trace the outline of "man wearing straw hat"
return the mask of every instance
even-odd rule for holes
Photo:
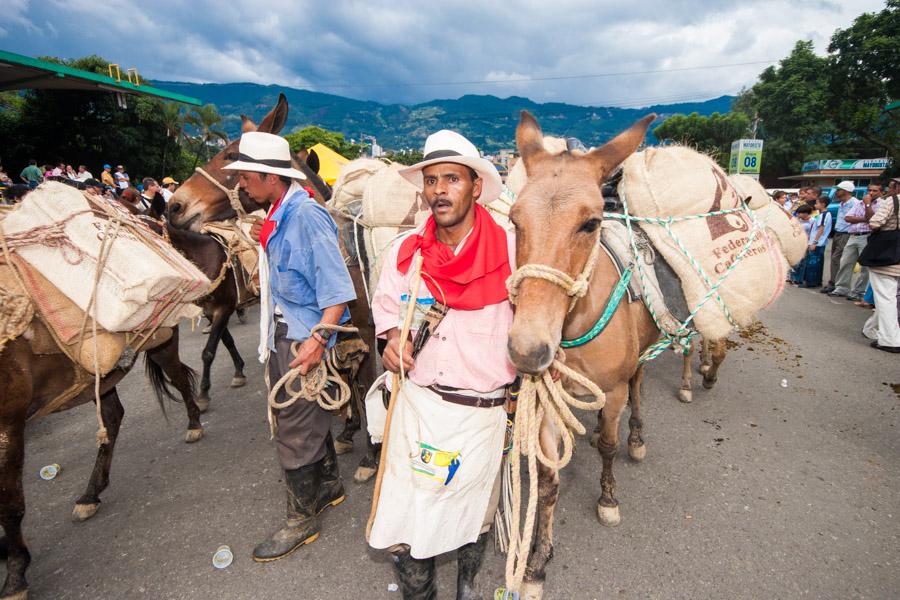
[[[240,139],[238,160],[224,169],[238,171],[240,188],[256,203],[271,208],[259,231],[259,241],[266,255],[261,261],[261,340],[267,351],[268,380],[272,385],[291,369],[298,368],[301,375],[311,372],[321,362],[325,349],[335,345],[329,330],[311,332],[317,324],[339,325],[349,321],[348,303],[357,297],[338,245],[337,228],[327,211],[311,199],[300,183],[307,177],[293,168],[288,142],[279,136],[260,132],[247,132]],[[301,398],[292,405],[277,411],[274,417],[274,441],[287,488],[287,518],[283,527],[253,549],[253,559],[258,562],[272,561],[286,556],[302,545],[314,541],[319,535],[318,513],[344,500],[344,489],[339,477],[335,449],[330,433],[331,414],[316,403]],[[283,388],[275,398],[280,402],[287,400]],[[296,356],[292,351],[292,344],[297,344]]]
[[[473,144],[457,133],[443,129],[426,140],[423,161],[399,173],[421,190],[432,213],[423,225],[394,243],[386,255],[372,304],[376,333],[387,340],[382,362],[387,370],[397,374],[403,365],[406,377],[392,398],[388,431],[384,432],[379,494],[374,498],[369,545],[391,551],[405,600],[435,598],[435,556],[458,549],[457,599],[480,599],[473,582],[482,560],[486,538],[499,498],[499,477],[506,427],[505,401],[516,372],[507,357],[507,339],[513,316],[504,282],[513,270],[514,240],[481,205],[498,198],[502,184],[494,165],[481,157]],[[431,336],[414,354],[410,343],[401,344],[401,330],[408,301],[417,307],[447,306],[444,318],[431,322]],[[416,288],[414,266],[419,256],[422,261],[418,298],[408,299]],[[422,328],[421,319],[413,319],[412,330]]]

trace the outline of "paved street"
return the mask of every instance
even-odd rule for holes
[[[644,464],[630,463],[623,446],[615,467],[623,523],[616,529],[601,528],[595,517],[601,460],[585,439],[580,440],[575,458],[562,474],[561,497],[556,516],[555,556],[549,566],[546,599],[632,599],[897,598],[900,591],[900,357],[871,350],[859,330],[869,312],[846,301],[792,288],[762,318],[762,325],[731,350],[714,391],[704,391],[695,375],[694,403],[685,406],[676,400],[681,359],[668,353],[651,364],[644,386],[643,412],[648,452]],[[372,487],[351,482],[361,451],[340,458],[349,500],[325,514],[321,539],[286,559],[262,566],[251,561],[250,552],[283,518],[284,489],[267,433],[261,365],[255,361],[256,325],[234,325],[232,330],[247,362],[248,386],[230,390],[231,365],[221,348],[213,372],[213,402],[203,419],[207,437],[192,446],[182,442],[186,422],[182,405],[168,403],[166,422],[139,367],[119,387],[126,414],[113,465],[112,480],[97,516],[83,524],[71,521],[72,506],[86,484],[94,460],[96,423],[92,405],[51,416],[29,427],[24,480],[28,511],[23,525],[33,560],[28,575],[33,599],[162,598],[401,598],[387,589],[394,575],[384,554],[368,550],[363,538]],[[503,558],[491,549],[478,581],[485,599],[502,580]],[[455,595],[455,556],[439,561],[439,597]],[[184,331],[182,359],[199,370],[202,334]],[[223,543],[235,552],[234,565],[220,572],[211,566],[212,553]],[[63,468],[57,479],[46,483],[37,476],[40,466],[58,462]],[[594,415],[582,416],[592,427]]]

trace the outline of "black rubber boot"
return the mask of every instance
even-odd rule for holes
[[[482,533],[476,541],[462,546],[458,550],[457,600],[481,600],[476,590],[475,578],[482,564],[487,537],[487,533]]]
[[[345,490],[339,475],[337,456],[333,439],[329,431],[325,441],[326,454],[321,462],[321,479],[318,491],[316,505],[316,515],[320,513],[330,506],[336,506],[345,500]]]
[[[411,556],[409,548],[392,554],[395,570],[399,579],[403,600],[433,600],[437,599],[435,580],[435,561],[433,557],[426,559],[415,559]]]
[[[315,541],[319,535],[319,525],[316,510],[316,504],[320,480],[321,461],[290,471],[285,471],[285,480],[287,487],[287,518],[283,527],[271,535],[269,539],[254,547],[253,560],[257,562],[269,562],[285,557],[301,546]]]

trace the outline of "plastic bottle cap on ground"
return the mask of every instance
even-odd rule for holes
[[[41,468],[39,472],[39,476],[44,480],[51,480],[56,477],[60,470],[60,465],[55,463],[48,465]]]
[[[233,558],[233,554],[229,546],[225,545],[221,545],[216,551],[213,556],[212,562],[214,567],[218,569],[224,569],[231,565]]]

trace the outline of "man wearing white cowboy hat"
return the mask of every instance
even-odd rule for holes
[[[260,132],[247,132],[240,139],[238,160],[224,169],[238,171],[240,188],[258,205],[271,207],[259,230],[259,240],[265,254],[260,271],[267,273],[267,285],[261,287],[262,314],[272,316],[261,321],[261,340],[267,350],[268,380],[272,385],[293,367],[305,375],[321,363],[325,349],[335,343],[328,331],[310,333],[317,324],[343,324],[349,320],[348,302],[356,299],[354,288],[339,248],[336,225],[326,210],[311,199],[300,183],[306,176],[293,168],[288,142],[279,136]],[[338,474],[336,455],[330,433],[331,414],[314,402],[301,400],[275,413],[274,441],[287,488],[287,519],[283,527],[253,550],[253,559],[259,562],[277,560],[319,536],[318,514],[327,507],[339,504],[344,498],[344,489]],[[280,402],[287,400],[283,388],[276,399]],[[300,344],[295,357],[290,349],[293,343]]]
[[[389,432],[370,431],[376,439],[384,434],[382,485],[368,542],[372,547],[391,551],[405,600],[435,598],[435,555],[458,550],[457,599],[479,599],[473,580],[481,565],[486,538],[499,498],[499,477],[506,427],[505,401],[516,371],[507,358],[507,338],[513,315],[504,282],[513,270],[514,239],[480,206],[497,198],[503,186],[494,165],[481,157],[474,145],[458,133],[442,130],[428,137],[421,162],[399,173],[421,190],[432,213],[424,224],[392,244],[386,255],[371,305],[377,334],[388,341],[382,358],[386,370],[398,373],[402,361],[407,377],[396,396]],[[416,306],[446,306],[446,316],[432,308],[427,319],[431,333],[423,345],[417,335],[415,352],[408,342],[400,354],[400,329],[413,275],[411,266],[416,255],[423,257],[422,280]],[[420,321],[413,330],[426,329]]]

